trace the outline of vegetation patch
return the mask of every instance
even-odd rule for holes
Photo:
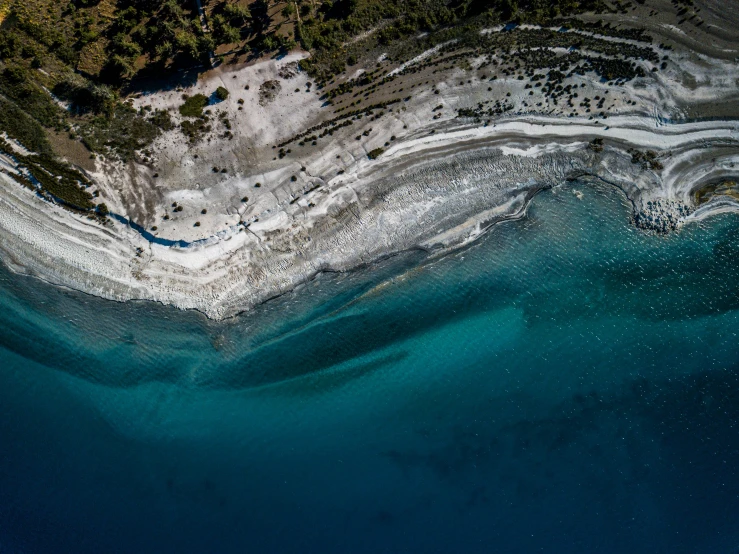
[[[66,123],[66,112],[56,104],[50,94],[28,78],[28,71],[20,65],[8,65],[0,75],[0,93],[7,98],[17,103],[28,114],[44,126],[58,130],[62,130]]]
[[[312,55],[299,64],[309,71],[317,88],[325,88],[325,101],[337,104],[334,118],[278,144],[280,157],[290,154],[289,143],[312,144],[366,117],[382,118],[388,105],[410,99],[407,92],[387,90],[397,76],[389,76],[386,60],[354,79],[339,82],[335,79],[345,68],[383,52],[394,66],[434,47],[434,54],[406,67],[400,74],[458,69],[531,79],[530,95],[541,92],[551,99],[591,110],[590,98],[578,98],[577,84],[564,80],[591,72],[616,85],[645,75],[646,61],[654,72],[666,64],[650,46],[602,40],[588,32],[648,42],[652,40],[644,31],[583,22],[571,17],[584,12],[624,14],[629,3],[588,0],[303,0],[275,4],[264,0],[204,0],[207,29],[201,22],[196,3],[189,0],[76,0],[60,2],[49,0],[0,0],[0,130],[40,156],[28,162],[28,174],[51,194],[80,209],[90,209],[84,195],[70,184],[80,180],[70,175],[50,182],[48,175],[58,175],[46,130],[68,133],[93,152],[125,160],[135,159],[160,133],[175,128],[168,111],[137,110],[121,100],[141,76],[173,76],[175,69],[209,68],[211,56],[257,56],[262,52],[292,49],[298,39]],[[203,113],[209,98],[199,94],[183,99],[181,130],[193,143],[211,131],[211,119]],[[513,109],[508,101],[492,99],[458,111],[461,117],[487,118]],[[263,105],[273,101],[282,89],[279,80],[262,83],[258,100]],[[635,163],[656,171],[662,166],[649,152],[632,154]],[[562,26],[561,32],[515,28],[521,23]],[[231,124],[226,118],[212,119],[224,138],[231,138]],[[482,29],[511,21],[511,30],[499,33],[481,33]],[[292,78],[299,68],[293,63],[280,68],[281,79]],[[385,102],[386,96],[367,101],[368,108],[360,107],[372,93],[386,93],[398,99]],[[689,18],[693,0],[675,0]],[[594,97],[592,109],[603,113],[605,98]],[[214,95],[225,101],[229,92],[220,86]]]
[[[51,147],[43,128],[37,121],[27,114],[14,103],[5,99],[0,96],[0,131],[4,131],[10,137],[16,140],[23,145],[26,149],[42,154],[51,154]]]
[[[337,130],[347,126],[352,125],[354,120],[360,120],[363,116],[372,114],[376,110],[381,110],[391,105],[401,102],[400,98],[387,101],[371,105],[364,108],[355,110],[348,112],[317,125],[311,127],[305,131],[286,140],[277,146],[283,147],[295,141],[302,139],[301,146],[306,142],[313,142],[327,135],[331,135]],[[385,113],[381,111],[378,114],[371,116],[376,119],[380,117]],[[310,134],[323,129],[320,135]]]
[[[590,11],[606,11],[607,5],[600,0],[585,0],[578,2],[567,0],[552,0],[546,3],[539,0],[457,0],[450,2],[439,0],[355,0],[349,1],[323,2],[300,7],[301,17],[296,36],[305,48],[313,53],[311,58],[301,61],[301,66],[321,82],[327,82],[344,70],[348,62],[355,63],[358,56],[370,49],[402,45],[401,49],[424,50],[450,40],[479,36],[481,29],[513,20],[517,22],[550,25],[564,17]],[[355,43],[351,39],[363,33],[368,33],[366,40]],[[423,40],[416,39],[421,32],[427,34]]]
[[[197,94],[185,98],[184,104],[179,107],[179,111],[182,116],[196,118],[203,116],[203,108],[207,106],[209,102],[207,97],[202,94]]]
[[[110,116],[104,115],[97,115],[79,129],[79,134],[86,147],[92,151],[119,158],[126,161],[134,158],[136,152],[148,146],[160,133],[167,125],[168,117],[159,112],[155,113],[150,118],[142,117],[130,104],[118,103]]]
[[[205,134],[209,133],[212,129],[208,122],[208,118],[206,116],[193,120],[186,120],[181,123],[181,129],[184,135],[187,137],[191,144],[193,144],[200,140]]]
[[[698,189],[693,193],[695,198],[696,204],[700,205],[707,202],[716,196],[729,196],[739,201],[739,184],[733,180],[725,180],[717,183],[712,183],[704,186]]]
[[[274,100],[281,90],[281,85],[279,81],[275,80],[270,80],[261,84],[259,91],[259,101],[260,105],[265,105],[270,102]]]
[[[20,175],[8,173],[12,178],[24,186],[37,192],[48,200],[53,200],[73,209],[88,212],[94,209],[93,196],[86,190],[91,184],[88,178],[76,169],[47,153],[39,155],[35,154],[25,155],[17,154],[6,140],[0,138],[0,150],[13,158],[16,162]]]

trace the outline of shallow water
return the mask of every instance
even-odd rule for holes
[[[223,324],[151,303],[119,304],[49,287],[29,278],[0,274],[0,552],[606,552],[736,552],[739,545],[739,341],[739,218],[722,215],[664,238],[646,234],[628,225],[629,209],[619,192],[578,187],[582,200],[569,187],[539,194],[525,220],[501,224],[475,246],[437,261],[424,261],[412,253],[353,274],[322,277],[297,291]]]

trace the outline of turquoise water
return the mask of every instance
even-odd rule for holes
[[[412,253],[353,274],[324,276],[295,292],[222,324],[152,303],[119,304],[60,290],[0,269],[0,552],[671,552],[736,553],[739,546],[739,341],[739,218],[723,215],[663,238],[630,227],[628,206],[618,191],[575,187],[585,194],[580,200],[569,187],[539,194],[525,220],[500,225],[473,247],[436,261]]]

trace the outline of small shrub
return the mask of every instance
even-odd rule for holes
[[[170,114],[164,110],[156,110],[152,116],[148,119],[151,123],[159,128],[163,131],[171,131],[174,127]]]
[[[372,160],[376,159],[384,153],[384,149],[382,148],[375,148],[368,153],[368,158]]]
[[[228,98],[229,94],[228,90],[224,87],[221,86],[216,89],[215,95],[220,101],[224,101]]]
[[[595,152],[602,152],[604,148],[604,142],[602,138],[594,138],[589,144],[589,148]]]

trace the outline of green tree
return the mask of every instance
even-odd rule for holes
[[[167,0],[163,5],[160,14],[162,17],[171,20],[180,20],[184,19],[184,12],[182,8],[178,3],[177,0]]]
[[[214,50],[216,46],[212,36],[208,34],[209,35],[201,35],[198,39],[198,49],[201,55],[205,56],[210,54]]]
[[[261,42],[262,44],[262,48],[266,51],[271,51],[275,49],[279,46],[279,42],[272,33],[268,35],[264,36]]]
[[[120,32],[127,33],[131,31],[136,25],[138,21],[138,13],[135,7],[131,6],[119,12],[115,24]]]
[[[165,61],[171,57],[173,52],[173,46],[171,42],[166,41],[156,45],[155,50],[157,58],[163,61]]]
[[[241,38],[240,31],[236,28],[229,25],[224,25],[221,30],[221,34],[220,38],[222,43],[227,44],[238,42]]]
[[[131,61],[127,58],[118,54],[115,54],[109,59],[107,67],[112,77],[119,79],[125,79],[129,78],[135,74],[135,69]]]
[[[192,32],[184,30],[180,30],[175,33],[174,40],[175,47],[177,51],[189,56],[193,58],[197,58],[199,54],[198,41],[196,37]]]
[[[240,38],[240,34],[239,30],[231,26],[223,15],[218,14],[212,18],[211,23],[213,30],[213,36],[218,44],[227,44],[237,42]]]
[[[280,49],[285,51],[289,51],[295,48],[297,45],[296,41],[289,37],[280,37],[279,44]]]
[[[240,6],[236,4],[228,4],[224,9],[224,14],[230,23],[243,25],[252,18],[249,8],[244,6]]]
[[[294,13],[294,6],[292,2],[288,2],[282,10],[281,13],[284,18],[289,19]]]
[[[516,0],[503,0],[501,7],[501,16],[503,20],[508,20],[513,19],[516,15],[518,11],[518,4]]]
[[[135,58],[141,55],[142,50],[139,44],[131,40],[125,35],[123,33],[119,33],[114,38],[112,44],[116,52],[123,56]]]
[[[26,71],[22,66],[7,66],[3,73],[4,78],[8,81],[15,84],[23,82],[26,80]]]
[[[110,213],[108,208],[106,204],[105,203],[101,203],[97,205],[96,210],[99,215],[103,217],[105,217]]]

